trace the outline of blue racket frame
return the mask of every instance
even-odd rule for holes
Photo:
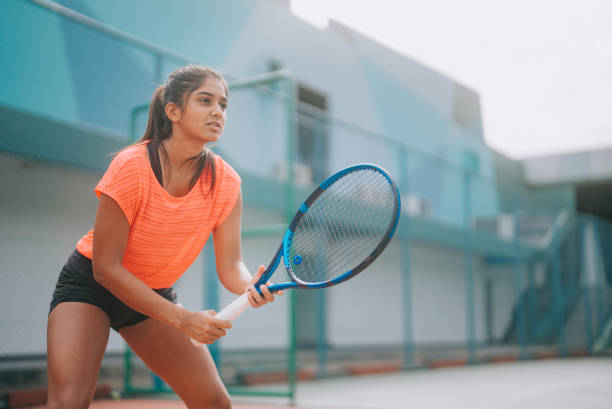
[[[302,204],[289,225],[282,241],[274,257],[254,287],[261,293],[259,286],[267,282],[280,263],[281,256],[283,258],[285,267],[293,281],[271,285],[267,288],[272,292],[280,291],[285,289],[300,288],[312,289],[329,287],[347,280],[362,271],[368,266],[380,255],[392,238],[399,223],[401,207],[400,193],[397,184],[384,169],[376,165],[367,163],[351,166],[340,171],[329,177],[318,186]],[[389,225],[382,240],[369,256],[354,268],[331,280],[317,283],[306,283],[298,279],[293,272],[289,252],[295,229],[300,220],[308,211],[314,201],[337,180],[349,173],[364,169],[375,170],[384,176],[392,187],[392,190],[395,194],[394,212],[395,216]]]

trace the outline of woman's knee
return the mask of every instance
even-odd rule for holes
[[[231,399],[229,395],[225,390],[224,394],[218,398],[217,403],[216,403],[218,408],[221,409],[231,409],[232,405],[231,404]]]
[[[50,391],[47,402],[46,409],[84,409],[88,408],[91,402],[91,394],[84,393],[82,389],[69,387],[70,388],[64,388],[60,391]]]
[[[231,399],[229,395],[225,389],[216,393],[208,396],[200,395],[200,399],[196,402],[189,404],[186,403],[189,409],[231,409]]]

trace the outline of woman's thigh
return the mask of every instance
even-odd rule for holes
[[[176,328],[153,319],[147,319],[135,325],[121,328],[119,332],[137,355],[144,361],[146,365],[170,386],[181,398],[189,408],[231,408],[229,395],[219,376],[213,360],[206,346],[194,346],[187,335]]]
[[[100,366],[108,340],[109,332],[109,321],[107,315],[99,308],[90,304],[78,302],[62,302],[55,307],[49,315],[47,327],[47,363],[49,396],[48,397],[48,407],[88,407],[94,392]]]

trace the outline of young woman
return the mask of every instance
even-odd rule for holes
[[[248,291],[251,306],[260,307],[275,298],[265,286],[261,286],[263,297],[252,287],[265,268],[261,265],[253,278],[242,260],[240,232],[242,203],[239,176],[225,161],[206,148],[206,143],[218,141],[224,129],[228,99],[227,83],[217,71],[201,66],[186,66],[171,73],[167,82],[156,90],[151,101],[147,128],[141,140],[118,153],[95,189],[99,202],[94,228],[82,237],[60,273],[51,304],[47,330],[48,376],[48,408],[86,408],[90,404],[111,327],[119,332],[136,354],[177,393],[189,408],[231,408],[230,399],[206,347],[193,345],[191,338],[208,345],[221,338],[232,325],[229,321],[215,318],[215,311],[190,312],[178,304],[172,286],[198,256],[212,231],[218,274],[223,285],[236,295]]]

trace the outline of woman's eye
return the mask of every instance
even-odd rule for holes
[[[227,108],[227,104],[225,103],[221,103],[220,106],[223,110],[226,110]]]
[[[210,104],[210,99],[208,98],[202,98],[201,101],[208,104],[209,102]]]

